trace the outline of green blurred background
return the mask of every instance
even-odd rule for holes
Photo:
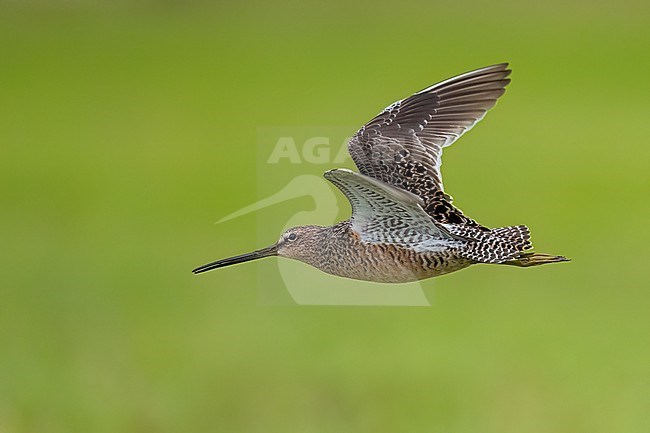
[[[650,374],[648,265],[650,41],[650,5],[647,1],[399,2],[108,2],[14,0],[0,2],[0,279],[0,432],[559,432],[650,432]],[[529,269],[480,265],[436,280],[433,308],[259,307],[255,268],[240,266],[196,277],[188,270],[207,261],[260,246],[276,237],[280,227],[268,227],[268,239],[257,236],[255,214],[215,227],[213,221],[256,200],[256,128],[260,125],[360,125],[392,101],[448,76],[499,61],[511,61],[513,82],[493,113],[445,154],[445,185],[463,211],[490,226],[527,223],[538,251],[568,255],[573,263]],[[276,266],[271,258],[260,266]]]

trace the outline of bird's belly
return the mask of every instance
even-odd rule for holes
[[[369,245],[364,248],[360,248],[347,253],[345,259],[340,261],[334,258],[322,270],[331,274],[354,279],[376,282],[389,283],[405,283],[430,278],[459,270],[469,266],[472,262],[458,256],[452,252],[420,253],[410,250],[389,245]]]

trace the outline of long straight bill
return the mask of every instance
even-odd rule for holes
[[[205,272],[214,269],[245,262],[262,258],[277,255],[277,248],[275,244],[271,246],[245,254],[212,262],[199,267],[191,271],[195,274]]]

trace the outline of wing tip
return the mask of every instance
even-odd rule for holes
[[[483,70],[488,70],[491,72],[502,71],[506,71],[510,73],[511,71],[509,62],[502,62],[500,63],[499,63],[488,66],[481,68],[476,69],[473,71],[469,71],[472,72],[477,72]]]
[[[506,80],[508,76],[512,73],[508,62],[503,62],[474,69],[454,76],[434,84],[415,93],[415,95],[422,94],[452,83],[461,82],[468,79],[475,78],[494,73],[502,73],[503,75],[501,79]],[[508,85],[509,81],[504,86],[504,87]]]

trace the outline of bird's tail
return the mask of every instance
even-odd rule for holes
[[[488,231],[479,231],[470,234],[472,241],[469,249],[463,252],[464,257],[479,263],[493,263],[497,264],[502,263],[518,258],[523,251],[532,248],[530,241],[530,230],[524,225],[518,225],[492,229]]]
[[[530,230],[524,225],[497,228],[487,231],[476,232],[470,235],[474,238],[469,249],[463,252],[464,257],[473,261],[480,263],[505,264],[514,266],[525,267],[535,266],[550,263],[569,261],[570,260],[562,256],[557,256],[530,252],[532,245],[530,241]]]
[[[511,260],[506,261],[501,264],[511,265],[521,267],[527,267],[540,265],[550,263],[554,263],[570,261],[571,260],[563,256],[556,256],[547,254],[527,252],[521,252],[518,256]]]
[[[528,227],[524,225],[520,225],[516,226],[510,226],[492,229],[490,233],[492,237],[500,240],[502,244],[506,244],[509,246],[508,251],[514,251],[512,250],[521,251],[532,248],[532,245],[530,241],[530,231]]]

